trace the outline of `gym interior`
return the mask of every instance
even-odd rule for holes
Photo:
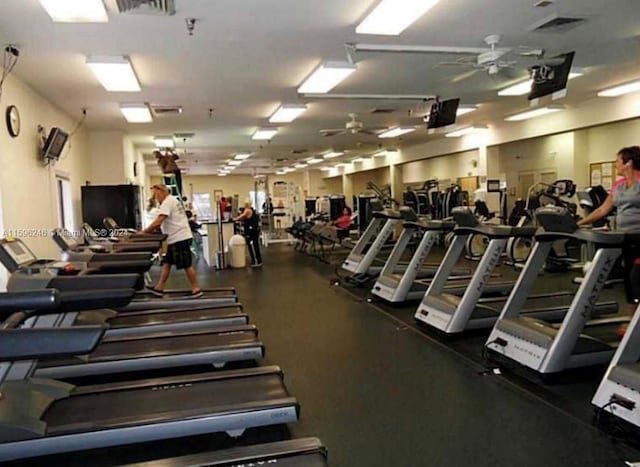
[[[640,43],[640,11],[636,1],[526,0],[353,0],[349,2],[165,0],[4,0],[0,4],[0,36],[3,46],[0,104],[5,116],[0,142],[0,460],[12,465],[117,466],[464,466],[640,466],[640,319],[633,302],[636,232],[618,228],[620,209],[584,226],[580,223],[611,201],[613,191],[640,174]],[[161,192],[166,194],[190,233],[188,254],[199,288],[175,267],[160,294],[155,294],[171,244]]]

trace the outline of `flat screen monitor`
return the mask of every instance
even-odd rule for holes
[[[460,99],[458,98],[436,102],[431,106],[427,128],[430,129],[439,128],[454,124],[456,120],[457,111]]]
[[[570,52],[557,56],[550,60],[549,64],[542,65],[533,69],[533,81],[530,93],[527,98],[530,100],[553,94],[559,91],[566,89],[567,83],[575,52]]]
[[[500,192],[501,190],[500,184],[500,180],[498,179],[488,179],[486,183],[487,187],[487,192]]]
[[[43,155],[45,159],[59,159],[63,149],[66,143],[68,138],[68,134],[57,127],[53,127],[49,133],[44,146],[43,151]]]

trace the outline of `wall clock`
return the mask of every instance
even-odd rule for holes
[[[20,132],[20,116],[17,107],[14,105],[9,105],[6,110],[6,123],[9,134],[13,137],[17,137]]]

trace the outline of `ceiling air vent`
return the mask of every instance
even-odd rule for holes
[[[180,132],[178,133],[174,133],[173,136],[178,139],[187,139],[191,138],[195,136],[195,133],[191,132]]]
[[[371,109],[370,112],[372,114],[389,114],[395,112],[395,109],[385,108],[373,108],[375,109]]]
[[[175,0],[116,0],[117,9],[121,13],[146,14],[159,15],[157,14],[168,15],[175,15]]]
[[[152,104],[152,109],[155,115],[158,116],[177,115],[181,114],[183,110],[181,106],[153,106]]]
[[[587,20],[585,18],[566,16],[560,16],[557,13],[545,18],[541,21],[535,23],[527,29],[534,32],[553,33],[563,33],[581,25]]]

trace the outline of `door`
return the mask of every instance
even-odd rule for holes
[[[71,185],[70,181],[68,178],[60,176],[56,176],[56,180],[58,196],[58,225],[65,229],[71,230],[74,228],[73,207]]]
[[[536,176],[535,172],[519,172],[518,177],[518,189],[517,194],[518,198],[525,200],[527,199],[527,194],[530,187],[536,183]]]
[[[546,185],[550,185],[551,184],[557,180],[557,172],[553,171],[546,171],[540,173],[540,182]]]

